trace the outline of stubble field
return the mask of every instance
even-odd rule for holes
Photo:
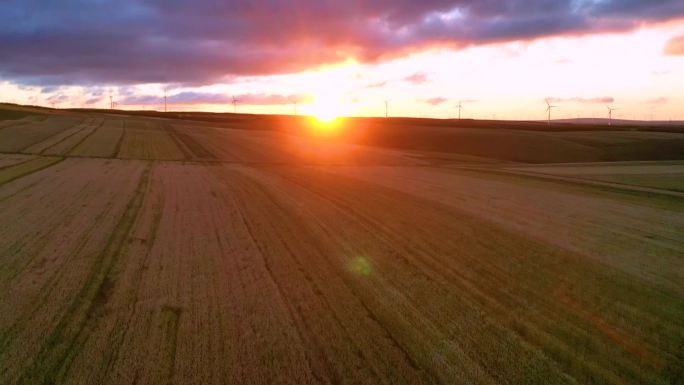
[[[532,156],[517,148],[505,153],[505,138],[534,136],[533,131],[503,132],[492,153],[479,142],[464,152],[439,145],[416,146],[425,136],[407,145],[399,139],[382,146],[367,138],[354,143],[302,135],[298,130],[249,129],[250,125],[95,113],[76,112],[0,121],[0,384],[681,384],[684,373],[684,166],[681,159],[559,164],[554,155],[595,162],[603,147],[584,152],[587,143],[611,143],[620,133],[539,133],[533,145],[548,151],[534,164],[516,162]],[[469,141],[480,135],[490,141],[496,130],[465,129]],[[680,132],[652,135],[684,141]],[[569,143],[559,155],[547,146]],[[651,151],[633,137],[641,155]]]

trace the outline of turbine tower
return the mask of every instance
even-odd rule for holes
[[[606,106],[608,111],[608,120],[609,118],[608,125],[611,126],[612,126],[612,112],[617,109],[609,106]]]
[[[389,100],[386,100],[384,101],[385,105],[385,117],[388,118],[388,108]]]
[[[238,100],[234,95],[232,98],[232,103],[234,108],[234,112],[235,114],[237,110],[237,106]]]
[[[462,101],[459,101],[457,106],[458,110],[458,120],[461,120],[461,110],[463,109],[462,105]]]
[[[552,106],[549,102],[549,99],[545,99],[546,105],[547,103],[547,107],[546,111],[548,115],[547,120],[547,125],[551,126],[550,125],[551,121],[551,113],[552,109],[558,107],[553,105]]]
[[[167,112],[167,91],[165,87],[164,92],[164,112]]]

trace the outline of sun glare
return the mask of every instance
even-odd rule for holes
[[[342,117],[348,115],[349,111],[345,110],[344,105],[340,99],[329,95],[315,96],[310,104],[306,106],[306,112],[311,118],[310,132],[313,136],[330,138],[335,137],[340,134],[340,130],[342,123]]]
[[[352,60],[345,61],[345,63],[320,69],[313,75],[311,83],[309,85],[309,94],[311,98],[311,103],[304,107],[307,114],[313,117],[320,127],[324,127],[330,125],[341,117],[351,114],[349,98],[349,87],[353,82],[349,79],[353,79],[357,75],[358,64]]]
[[[327,99],[329,100],[322,99],[320,100],[316,100],[311,106],[311,115],[315,117],[319,122],[324,123],[331,123],[339,117],[344,113],[341,108],[339,104],[333,100]]]

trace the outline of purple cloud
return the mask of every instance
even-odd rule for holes
[[[216,93],[190,92],[182,92],[177,94],[167,96],[167,103],[181,105],[211,104],[218,105],[231,105],[233,100],[233,95]],[[300,95],[257,94],[243,94],[241,95],[234,95],[237,101],[243,105],[286,105],[307,101],[307,97]],[[163,103],[163,95],[131,95],[123,99],[122,103],[125,105],[157,105]]]
[[[402,55],[432,46],[460,47],[473,45],[534,39],[548,36],[634,30],[645,23],[670,20],[684,16],[684,3],[680,0],[606,0],[602,1],[554,0],[430,0],[417,2],[412,0],[344,1],[296,0],[234,1],[197,0],[192,2],[160,0],[68,0],[59,2],[42,0],[4,0],[0,14],[0,78],[26,84],[57,85],[116,85],[146,83],[208,84],[236,75],[258,75],[294,72],[353,57],[362,62],[372,62]],[[682,54],[676,38],[665,51],[670,54]]]

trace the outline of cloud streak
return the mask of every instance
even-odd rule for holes
[[[233,100],[233,95],[217,93],[209,93],[188,91],[172,95],[167,96],[167,103],[175,105],[231,105]],[[308,97],[301,95],[258,94],[243,94],[239,95],[234,95],[239,104],[244,105],[262,105],[266,106],[277,105],[287,105],[297,103],[301,103],[307,101]],[[158,105],[163,103],[163,96],[155,95],[132,95],[122,99],[122,104],[127,105]]]
[[[442,104],[448,101],[448,99],[446,98],[440,97],[436,97],[434,98],[424,99],[420,100],[423,101],[425,103],[435,106]]]
[[[664,97],[656,97],[658,98],[653,98],[646,101],[646,103],[660,105],[668,103],[670,100],[670,98]]]
[[[403,78],[402,80],[413,84],[421,84],[425,83],[429,81],[428,75],[425,73],[416,73],[409,76]]]
[[[579,97],[563,98],[547,98],[549,103],[560,103],[567,102],[571,103],[590,104],[605,104],[612,103],[616,100],[614,98],[609,96],[604,97],[586,98]]]

